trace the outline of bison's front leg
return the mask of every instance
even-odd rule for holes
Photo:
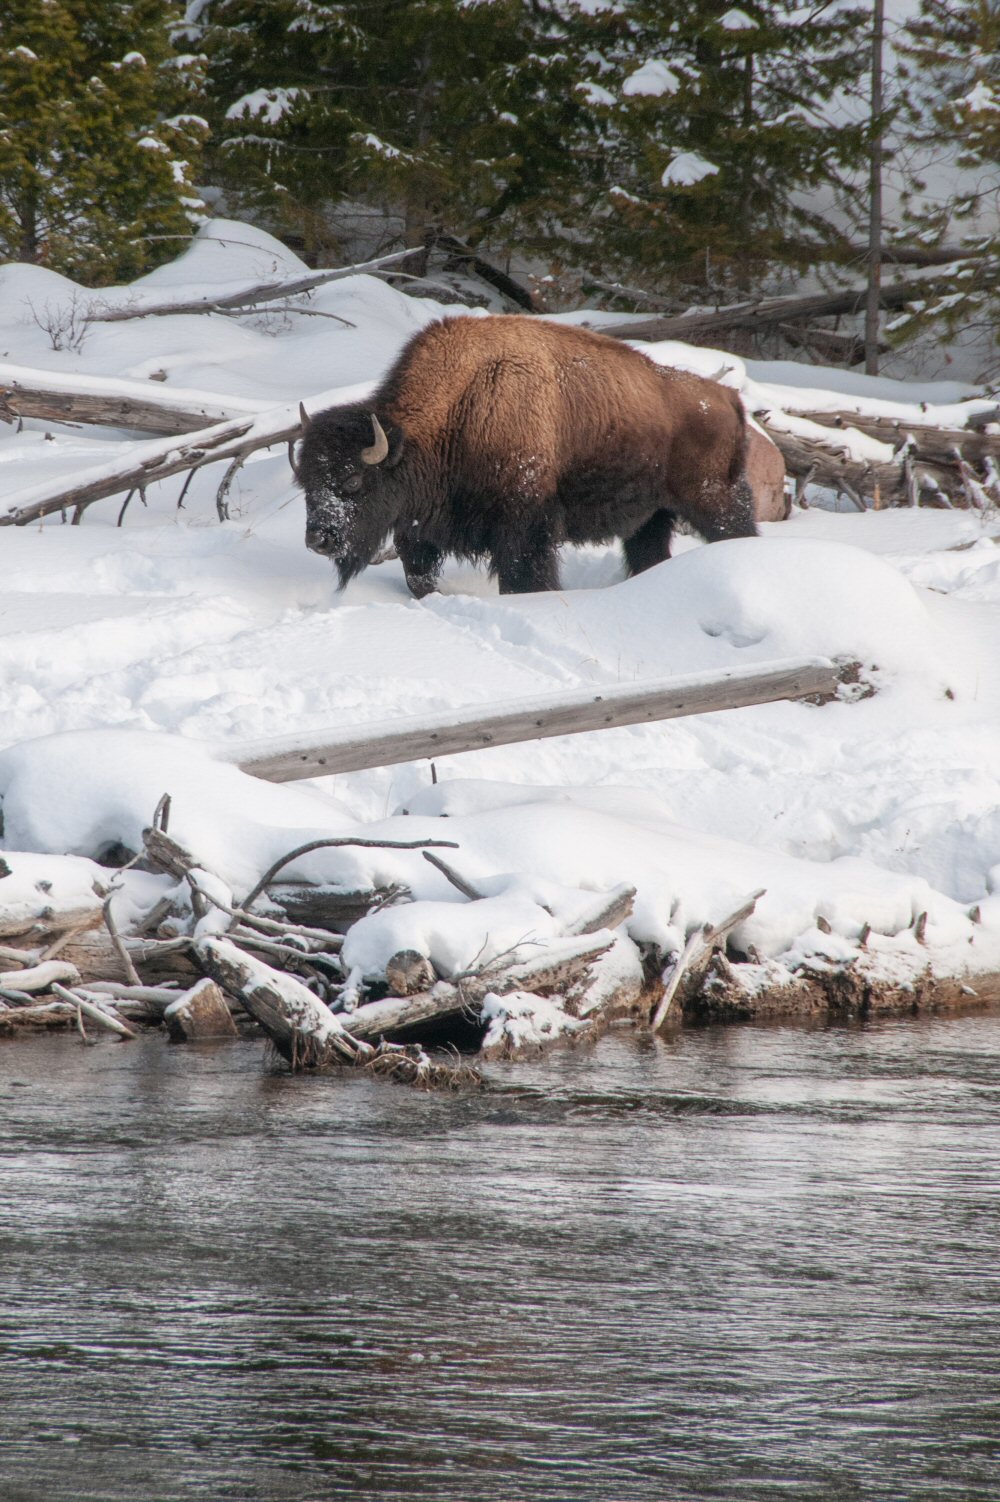
[[[491,572],[497,576],[501,594],[538,592],[559,589],[559,582],[555,540],[550,525],[538,523],[533,526],[516,531],[491,549]]]
[[[436,590],[443,557],[441,550],[435,544],[396,534],[395,541],[397,553],[402,563],[407,584],[414,597],[419,599]]]

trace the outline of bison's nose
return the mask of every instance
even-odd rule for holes
[[[321,553],[326,553],[328,549],[326,533],[321,527],[307,527],[305,537],[306,545],[308,549]]]

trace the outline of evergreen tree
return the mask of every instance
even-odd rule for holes
[[[350,227],[349,207],[391,217],[396,240],[416,246],[435,225],[486,245],[615,276],[632,269],[660,287],[682,279],[698,290],[751,288],[776,264],[797,267],[845,252],[846,234],[834,224],[835,200],[864,149],[864,127],[833,116],[834,98],[863,74],[865,61],[857,46],[858,13],[830,7],[803,14],[790,0],[747,0],[747,10],[728,9],[724,0],[693,7],[681,0],[395,0],[205,0],[193,13],[186,41],[207,54],[213,111],[213,169],[236,203],[267,215],[279,233],[295,232],[318,257],[337,257],[338,220]]]
[[[564,28],[556,12],[525,0],[372,0],[323,5],[319,0],[207,0],[187,33],[188,41],[208,54],[214,130],[213,168],[237,202],[269,212],[278,228],[299,233],[314,254],[336,254],[338,214],[348,205],[364,205],[396,218],[398,236],[405,245],[419,245],[429,227],[531,247],[541,242],[567,196],[567,138],[593,120],[585,95],[575,92],[572,61],[561,45]]]
[[[954,331],[979,325],[995,331],[1000,320],[1000,248],[997,225],[1000,220],[1000,4],[995,0],[921,0],[919,14],[909,22],[903,52],[913,97],[910,115],[911,131],[929,159],[929,169],[912,185],[906,200],[910,226],[925,245],[959,245],[967,255],[939,277],[923,306],[895,322],[897,330],[909,334],[941,319]],[[947,162],[947,188],[943,188],[939,167]]]
[[[178,252],[168,237],[188,234],[202,204],[192,180],[206,126],[203,120],[186,109],[198,81],[197,60],[180,58],[170,43],[170,27],[180,15],[160,0],[0,0],[0,255],[45,265],[91,285],[127,280]]]
[[[727,7],[725,0],[692,7],[677,0],[637,0],[625,7],[591,15],[600,86],[613,97],[605,112],[612,182],[595,245],[608,262],[629,263],[657,282],[672,274],[701,295],[730,288],[746,292],[776,267],[801,267],[846,255],[849,175],[863,157],[864,129],[835,108],[838,96],[858,85],[865,64],[857,45],[858,11],[819,8],[805,14],[789,0],[747,0],[746,8]]]

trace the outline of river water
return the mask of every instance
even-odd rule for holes
[[[1000,1017],[975,1016],[844,1029],[708,1029],[662,1043],[616,1033],[591,1050],[553,1052],[539,1063],[495,1070],[496,1091],[452,1098],[356,1077],[293,1078],[267,1063],[259,1044],[173,1048],[158,1038],[88,1047],[66,1035],[0,1044],[0,1497],[5,1502],[323,1502],[329,1498],[512,1502],[806,1499],[990,1499],[1000,1498]]]

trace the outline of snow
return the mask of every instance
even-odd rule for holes
[[[575,85],[576,90],[582,94],[589,105],[594,106],[613,106],[616,102],[613,94],[602,86],[591,80],[582,80]]]
[[[499,995],[489,992],[484,999],[481,1011],[482,1020],[488,1025],[482,1047],[489,1052],[507,1045],[517,1049],[552,1041],[560,1035],[578,1030],[582,1025],[553,1000],[529,993],[514,991]]]
[[[719,170],[717,166],[709,162],[697,153],[685,152],[677,155],[671,160],[661,177],[661,184],[665,187],[673,186],[678,187],[691,186],[708,176],[717,174]]]
[[[296,107],[299,99],[308,97],[307,91],[297,88],[275,88],[271,89],[257,89],[235,101],[226,111],[226,119],[258,119],[267,124],[275,124]]]
[[[970,113],[977,113],[987,111],[1000,111],[1000,100],[991,86],[983,80],[979,80],[970,92],[964,96],[960,102]]]
[[[745,12],[739,9],[734,8],[725,12],[720,18],[718,23],[722,28],[733,32],[759,29],[759,23],[752,18]]]
[[[0,877],[0,909],[27,912],[45,898],[87,907],[112,874],[94,861],[114,843],[136,850],[163,793],[171,795],[170,833],[195,854],[204,888],[220,901],[242,898],[272,861],[312,839],[453,840],[447,860],[484,895],[469,902],[417,851],[331,847],[297,859],[285,874],[357,892],[402,882],[414,897],[355,925],[344,958],[361,977],[401,948],[417,949],[448,976],[509,950],[529,959],[556,942],[584,903],[623,882],[637,890],[611,974],[637,974],[636,943],[677,951],[692,928],[724,917],[752,890],[766,891],[734,939],[759,953],[764,977],[803,960],[838,964],[870,925],[870,962],[905,977],[928,965],[959,976],[1000,962],[1000,521],[991,514],[913,510],[839,514],[813,507],[748,538],[706,546],[684,536],[671,562],[626,581],[616,547],[565,548],[561,592],[502,598],[480,569],[449,561],[439,594],[412,600],[397,562],[370,568],[340,594],[328,564],[303,546],[303,507],[282,443],[252,455],[232,487],[230,521],[218,523],[213,499],[225,465],[200,469],[179,511],[180,476],[151,486],[116,525],[122,497],[95,503],[75,527],[54,516],[0,533],[4,564],[0,617],[2,847],[12,874]],[[83,307],[97,296],[41,268],[6,266],[0,274],[0,383],[25,366],[116,394],[216,403],[211,416],[319,406],[372,388],[412,332],[453,311],[362,274],[323,286],[297,304],[335,319],[263,311],[246,318],[183,314],[86,325],[76,346],[58,349],[32,310]],[[277,786],[246,776],[234,764],[246,742],[558,693],[815,655],[858,660],[862,674],[830,704],[783,703],[439,758],[435,785],[426,761]],[[652,357],[721,378],[792,425],[822,407],[943,424],[989,404],[961,383],[903,383],[671,344],[652,346]],[[284,246],[247,225],[214,220],[179,258],[130,286],[100,292],[105,307],[204,298],[306,269]],[[4,500],[112,463],[136,434],[29,420],[0,427]],[[140,911],[172,880],[131,872],[120,878],[122,912]],[[504,997],[495,1021],[509,1039],[557,1024]],[[912,927],[927,913],[923,945]]]
[[[622,91],[625,96],[645,96],[658,97],[675,94],[680,86],[677,74],[669,68],[663,59],[654,58],[647,61],[624,81]]]

